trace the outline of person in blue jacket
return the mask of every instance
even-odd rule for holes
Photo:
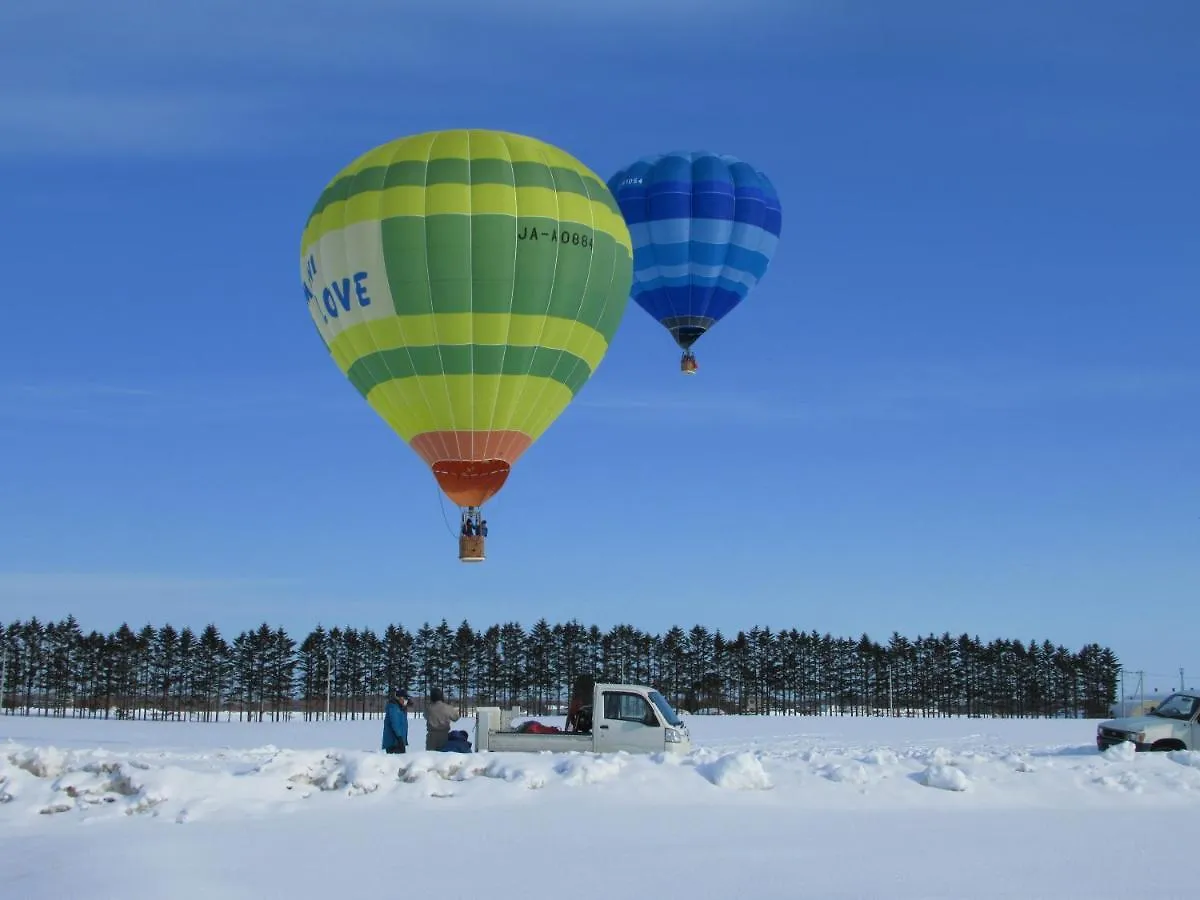
[[[411,700],[407,691],[398,689],[393,691],[389,697],[385,709],[381,748],[388,754],[405,754],[408,742],[408,719],[407,708]]]
[[[472,753],[468,732],[459,730],[453,730],[449,732],[447,741],[440,749],[445,752]]]

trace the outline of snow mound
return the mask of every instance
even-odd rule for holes
[[[827,779],[835,782],[864,785],[873,780],[867,766],[856,761],[843,764],[832,763],[825,766],[820,770],[820,774]]]
[[[1023,754],[1009,754],[1004,758],[1004,762],[1012,767],[1013,771],[1024,773],[1031,773],[1037,771],[1037,767],[1030,762]]]
[[[949,791],[959,792],[968,790],[971,785],[970,780],[962,770],[953,765],[945,764],[934,764],[927,767],[921,775],[921,783],[928,787]]]
[[[1128,762],[1134,760],[1137,755],[1136,746],[1132,743],[1127,741],[1123,741],[1112,746],[1103,751],[1102,756],[1107,760],[1115,762]]]
[[[625,753],[613,756],[581,757],[573,755],[557,762],[554,767],[555,773],[563,778],[565,784],[571,785],[594,784],[611,780],[619,776],[630,758]]]
[[[890,767],[898,766],[900,760],[897,754],[892,750],[885,748],[878,748],[869,751],[862,756],[861,762],[867,765]]]
[[[1200,769],[1200,751],[1173,751],[1168,753],[1168,758],[1172,761],[1181,765],[1193,768]]]
[[[843,731],[801,731],[794,724],[777,740],[761,734],[694,748],[690,753],[443,753],[419,751],[400,756],[334,746],[288,747],[286,738],[263,740],[269,733],[200,728],[159,730],[153,734],[219,736],[219,746],[185,743],[165,748],[120,739],[108,749],[91,749],[89,724],[73,724],[75,740],[64,724],[21,721],[22,733],[60,729],[40,746],[11,740],[0,744],[0,823],[142,818],[181,823],[212,818],[238,822],[345,804],[358,808],[462,804],[509,805],[554,803],[556,796],[571,805],[581,794],[613,803],[687,809],[698,802],[748,804],[783,802],[788,809],[914,809],[932,804],[995,809],[1107,809],[1200,807],[1200,752],[1136,753],[1127,743],[1099,753],[1083,728],[1067,723],[1080,742],[1006,742],[992,732],[1031,727],[1021,723],[1000,723],[986,732],[946,722],[835,723]],[[329,731],[292,726],[276,733],[315,743],[333,738]],[[854,742],[848,730],[870,725],[892,741]],[[229,737],[245,734],[243,747],[229,746]],[[918,728],[924,729],[923,740],[902,740]]]
[[[1095,782],[1105,788],[1136,793],[1141,793],[1144,789],[1145,782],[1136,772],[1124,771],[1116,775],[1105,775],[1097,778]]]
[[[704,778],[717,787],[734,790],[769,790],[772,786],[771,780],[758,757],[752,752],[741,752],[722,756],[710,762],[699,763],[696,768]]]

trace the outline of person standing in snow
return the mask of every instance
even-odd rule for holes
[[[426,750],[440,751],[447,741],[451,726],[460,716],[460,711],[456,708],[449,705],[445,700],[445,696],[441,689],[436,687],[431,689],[429,696],[429,703],[426,708],[424,714],[427,723]]]
[[[408,738],[408,720],[407,707],[411,699],[405,690],[395,690],[389,697],[385,709],[381,748],[388,754],[401,754],[406,753]]]

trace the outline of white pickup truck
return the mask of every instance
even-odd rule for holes
[[[600,753],[622,751],[641,754],[665,752],[685,753],[691,750],[690,734],[680,716],[657,689],[645,685],[595,683],[590,693],[576,694],[564,730],[532,721],[514,727],[512,723],[520,710],[503,710],[499,707],[481,707],[476,710],[475,747],[476,752],[566,752],[579,751]]]
[[[1179,691],[1171,694],[1145,715],[1117,718],[1101,722],[1097,727],[1096,740],[1097,748],[1102,751],[1121,742],[1132,742],[1138,751],[1200,750],[1200,691]]]

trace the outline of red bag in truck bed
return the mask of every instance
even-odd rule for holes
[[[555,734],[563,733],[558,727],[546,725],[535,721],[521,723],[517,730],[520,733]]]

